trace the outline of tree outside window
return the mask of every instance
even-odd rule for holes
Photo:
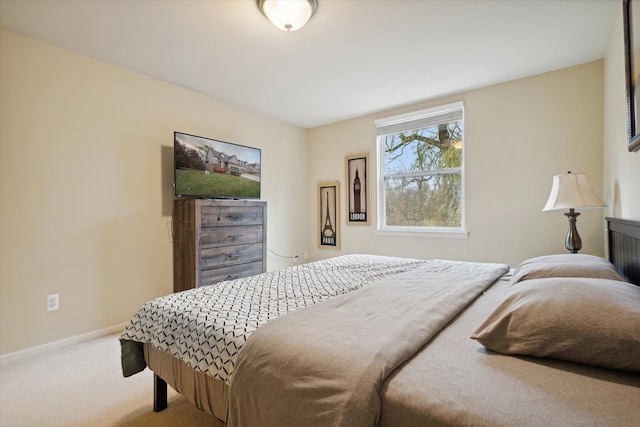
[[[383,204],[379,210],[379,229],[389,229],[423,228],[430,229],[460,229],[464,228],[463,199],[463,112],[461,103],[376,122],[378,128],[379,178],[379,203]]]

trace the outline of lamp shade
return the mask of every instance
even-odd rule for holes
[[[543,211],[563,210],[567,209],[605,207],[606,205],[593,191],[588,181],[586,174],[582,173],[567,173],[556,175],[553,178],[552,189]]]
[[[294,31],[299,29],[304,26],[317,9],[317,0],[258,0],[258,5],[260,9],[271,22],[278,28],[284,31]]]

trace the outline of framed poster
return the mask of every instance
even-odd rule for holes
[[[369,182],[368,163],[369,156],[367,152],[364,154],[346,156],[347,208],[347,224],[351,225],[360,224],[369,224]]]
[[[318,184],[318,198],[319,214],[318,229],[319,247],[324,248],[329,248],[340,249],[340,234],[339,201],[340,184],[339,181]]]
[[[640,74],[640,11],[635,11],[633,6],[638,6],[635,2],[632,5],[632,0],[623,0],[624,49],[627,99],[628,146],[628,151],[636,151],[640,150],[640,128],[638,106],[640,85],[638,81]]]

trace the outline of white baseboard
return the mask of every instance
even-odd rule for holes
[[[106,328],[74,336],[60,340],[32,347],[22,350],[5,354],[0,356],[0,366],[25,358],[33,356],[73,344],[108,335],[123,331],[127,323],[121,323],[123,324],[116,325]]]

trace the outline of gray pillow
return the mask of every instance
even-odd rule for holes
[[[548,277],[577,277],[600,278],[623,281],[623,280],[616,271],[614,266],[607,260],[603,258],[586,254],[556,254],[537,257],[525,260],[514,269],[511,281],[511,285],[524,280]]]
[[[640,287],[629,283],[615,280],[583,278],[545,278],[528,280],[510,288],[501,304],[474,332],[471,337],[495,352],[553,358],[602,367],[640,372]]]

